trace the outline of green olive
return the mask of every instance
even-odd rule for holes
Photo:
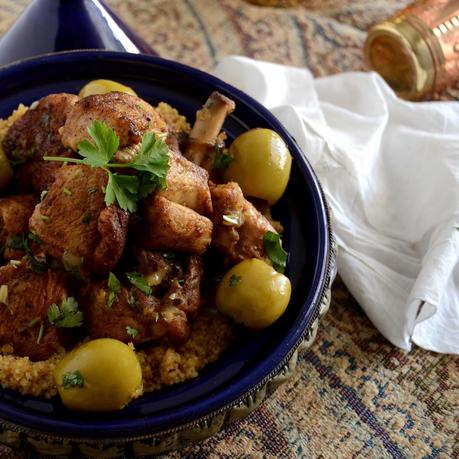
[[[131,399],[141,394],[142,390],[142,373],[140,364],[134,351],[131,347],[115,339],[104,338],[90,341],[71,351],[58,363],[54,372],[54,377],[62,401],[69,409],[91,411],[108,411],[120,409],[127,405]]]
[[[237,181],[245,195],[263,199],[272,204],[279,200],[286,188],[289,179],[292,159],[286,144],[277,133],[269,129],[259,128],[247,131],[235,139],[231,145],[229,151],[233,160],[225,170],[222,177],[227,181]]]
[[[217,309],[224,314],[229,316],[236,322],[252,329],[260,329],[268,326],[275,322],[284,312],[290,300],[291,290],[290,280],[284,275],[276,271],[264,261],[257,259],[247,259],[232,267],[224,276],[217,287],[216,300]]]
[[[99,94],[103,94],[115,91],[122,92],[133,95],[137,95],[133,89],[122,84],[112,80],[102,79],[93,80],[86,84],[80,91],[79,96],[83,98],[90,95]]]

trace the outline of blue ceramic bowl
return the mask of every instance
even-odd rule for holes
[[[0,117],[6,117],[20,102],[28,104],[50,93],[65,92],[77,93],[87,81],[99,78],[114,79],[132,87],[141,97],[154,104],[165,100],[193,121],[196,111],[214,89],[236,101],[236,110],[227,120],[224,127],[230,140],[250,128],[259,127],[271,128],[282,136],[295,159],[288,190],[274,209],[274,214],[285,226],[284,245],[290,253],[286,275],[292,280],[293,294],[287,311],[277,323],[265,330],[245,333],[214,363],[205,368],[196,379],[143,396],[121,411],[108,414],[81,414],[65,409],[58,399],[47,400],[26,396],[0,388],[0,440],[16,447],[52,454],[98,455],[93,448],[103,448],[106,456],[152,454],[181,446],[208,436],[229,422],[246,414],[255,407],[286,378],[294,366],[297,348],[304,339],[313,339],[319,315],[329,303],[329,289],[335,266],[332,239],[324,196],[313,171],[293,139],[276,119],[263,107],[247,95],[210,75],[180,64],[155,57],[103,51],[77,51],[44,56],[26,60],[0,69]]]

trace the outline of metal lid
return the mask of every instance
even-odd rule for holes
[[[428,29],[424,30],[425,26],[420,20],[418,24],[415,18],[410,18],[410,23],[403,17],[398,18],[377,25],[370,29],[365,43],[364,50],[366,65],[380,74],[401,98],[413,100],[418,99],[428,92],[434,87],[436,75],[436,64],[439,55],[432,48],[436,45],[429,38],[432,32]]]

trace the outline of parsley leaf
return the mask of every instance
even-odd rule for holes
[[[146,295],[151,295],[152,291],[151,287],[148,284],[145,278],[141,273],[136,272],[132,272],[130,273],[126,273],[126,275],[129,281],[143,293]]]
[[[226,169],[233,160],[233,156],[229,153],[228,149],[224,149],[222,148],[217,144],[215,144],[215,158],[213,164],[213,169],[218,170],[222,170]]]
[[[239,284],[243,277],[232,274],[229,280],[229,285],[230,287],[234,287]]]
[[[87,131],[95,143],[93,143],[86,139],[78,143],[78,150],[80,155],[84,157],[83,163],[92,167],[99,167],[104,166],[111,161],[118,149],[119,145],[119,139],[115,132],[104,123],[96,120],[88,127]]]
[[[130,212],[135,212],[137,209],[139,182],[137,176],[115,174],[115,173],[108,172],[109,177],[105,195],[105,203],[108,207],[116,201],[121,208]]]
[[[281,238],[279,234],[269,231],[264,234],[263,240],[264,248],[265,253],[271,261],[275,270],[281,273],[284,273],[286,265],[288,254],[282,247],[281,242]]]
[[[164,189],[166,184],[165,180],[169,167],[169,163],[168,146],[163,140],[152,132],[148,132],[143,135],[140,150],[129,166],[139,171],[147,172],[164,181],[162,183]]]
[[[64,373],[62,381],[62,385],[64,389],[79,388],[85,387],[84,386],[85,381],[83,376],[79,370],[74,371],[76,372],[68,372]]]
[[[13,236],[9,239],[7,243],[7,247],[14,250],[24,250],[24,235],[22,234],[18,234]]]
[[[121,209],[131,212],[136,212],[139,199],[144,198],[157,189],[164,190],[167,185],[166,178],[169,167],[169,149],[166,143],[153,132],[147,132],[143,135],[139,151],[135,158],[130,162],[120,164],[111,162],[119,148],[119,138],[115,132],[104,123],[100,121],[95,121],[86,129],[94,142],[86,139],[78,143],[78,150],[83,159],[44,156],[43,160],[83,164],[93,167],[100,167],[106,170],[108,174],[108,181],[105,191],[105,202],[107,206],[116,202]],[[120,169],[125,168],[137,170],[137,175],[122,175],[110,172],[110,168]],[[46,215],[41,219],[49,219]],[[69,190],[63,192],[69,194]]]
[[[51,324],[58,327],[68,328],[79,327],[83,324],[83,314],[78,308],[78,304],[76,300],[72,297],[68,297],[63,300],[60,309],[57,304],[53,303],[48,309],[48,319]]]
[[[129,326],[126,326],[126,333],[130,336],[134,338],[139,334],[138,330],[133,327]]]
[[[116,297],[121,291],[121,284],[120,282],[115,275],[111,272],[110,271],[107,283],[108,287],[109,291],[110,290],[108,298],[107,305],[110,309],[111,308]]]

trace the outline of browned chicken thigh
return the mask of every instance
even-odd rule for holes
[[[0,345],[10,344],[14,347],[14,355],[28,356],[33,360],[45,360],[55,353],[59,348],[68,344],[70,338],[69,331],[54,326],[49,323],[47,316],[49,306],[54,303],[59,305],[68,295],[62,273],[50,271],[39,274],[29,270],[25,262],[18,266],[8,265],[0,267],[0,289],[3,289],[0,305]]]
[[[33,191],[38,193],[47,189],[54,180],[55,173],[61,167],[61,163],[43,161],[43,155],[54,156],[72,156],[72,152],[62,145],[59,130],[65,123],[67,115],[73,106],[79,99],[77,95],[62,93],[58,94],[52,94],[41,99],[35,108],[31,108],[10,127],[3,141],[3,148],[8,158],[18,165],[14,166],[15,175],[14,188],[19,191],[26,192]]]
[[[212,222],[207,218],[199,214],[193,210],[171,201],[157,194],[148,197],[144,202],[145,212],[144,219],[137,227],[137,233],[139,238],[139,242],[142,247],[153,250],[169,250],[185,252],[197,254],[201,254],[207,249],[210,244],[212,235]]]
[[[17,244],[17,238],[28,232],[29,226],[29,219],[33,212],[37,201],[32,195],[16,195],[7,197],[0,199],[0,245],[4,248],[3,257],[7,260],[14,258],[21,258],[24,253],[22,249],[21,244]]]
[[[226,184],[210,186],[214,210],[212,218],[213,225],[212,245],[220,251],[229,263],[236,263],[248,258],[256,258],[265,259],[270,263],[269,259],[265,258],[263,243],[264,234],[268,231],[276,232],[270,222],[248,201],[244,197],[239,185],[233,181]]]
[[[203,273],[202,263],[199,257],[191,256],[180,261],[167,260],[162,254],[139,250],[135,253],[139,263],[138,268],[151,290],[149,295],[125,281],[111,303],[108,281],[101,281],[89,284],[81,291],[80,303],[85,315],[85,326],[91,338],[110,337],[136,344],[166,338],[175,342],[187,339],[189,334],[188,316],[196,313],[200,305],[200,289]]]
[[[80,100],[71,110],[61,131],[63,145],[76,151],[78,143],[84,139],[92,140],[86,129],[96,120],[103,122],[115,132],[119,138],[119,145],[120,149],[116,155],[117,162],[128,162],[135,155],[136,149],[131,146],[139,146],[145,132],[167,133],[167,126],[165,122],[152,106],[139,97],[123,93],[111,92],[106,94],[90,95]]]
[[[105,274],[115,267],[123,252],[127,234],[129,219],[129,215],[114,204],[107,208],[104,201],[104,193],[103,189],[107,183],[107,174],[103,169],[77,165],[78,166],[63,166],[57,173],[56,180],[43,200],[35,209],[30,221],[30,229],[42,239],[45,252],[70,267],[72,271],[80,271],[83,275],[94,272],[100,274]]]
[[[166,180],[167,182],[167,188],[163,191],[158,192],[158,195],[168,199],[168,200],[192,209],[202,215],[210,215],[212,212],[212,205],[208,181],[208,175],[207,171],[188,160],[182,155],[169,149],[169,169]]]

